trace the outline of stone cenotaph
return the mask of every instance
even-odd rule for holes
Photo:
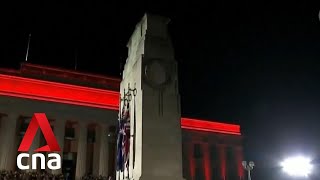
[[[141,21],[137,24],[133,33],[127,45],[128,49],[128,57],[122,73],[122,81],[120,87],[120,93],[121,97],[126,97],[134,88],[135,96],[130,95],[130,123],[131,136],[128,166],[122,171],[117,171],[117,180],[129,179],[140,180],[183,180],[182,157],[182,145],[180,99],[178,88],[178,82],[177,63],[175,60],[173,46],[169,36],[168,29],[169,19],[164,17],[149,14],[145,14]],[[126,101],[121,101],[120,106],[121,108]]]

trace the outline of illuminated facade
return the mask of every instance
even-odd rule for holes
[[[0,146],[0,169],[16,170],[15,163],[19,144],[27,125],[34,112],[44,112],[49,119],[60,146],[63,150],[63,165],[62,172],[78,178],[88,173],[99,175],[114,175],[115,167],[115,127],[117,120],[119,105],[119,87],[120,79],[109,78],[104,76],[87,74],[61,69],[23,63],[19,71],[4,69],[0,69],[0,113],[1,117],[0,126],[0,139],[6,146]],[[241,166],[242,156],[242,138],[239,125],[228,124],[187,118],[181,118],[181,123],[183,142],[183,161],[184,177],[188,180],[243,180],[243,171]],[[35,149],[46,142],[39,132],[38,140],[31,145]],[[57,170],[52,173],[61,173]]]

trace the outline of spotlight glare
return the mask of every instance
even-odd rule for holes
[[[294,157],[286,159],[281,163],[284,173],[285,172],[291,176],[301,176],[308,177],[311,172],[313,168],[312,163],[311,165],[311,160],[308,158],[300,156],[296,157]]]

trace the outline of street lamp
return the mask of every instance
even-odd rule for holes
[[[291,157],[284,160],[281,164],[283,171],[287,173],[287,174],[291,176],[302,177],[307,177],[311,174],[313,167],[313,166],[311,163],[311,159],[302,156],[299,156],[295,157]]]
[[[248,180],[251,180],[251,171],[252,171],[254,166],[255,166],[253,161],[250,161],[248,164],[247,161],[243,161],[242,164],[245,170],[248,171]]]

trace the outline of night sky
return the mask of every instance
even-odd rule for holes
[[[199,1],[193,2],[176,2],[172,1],[131,3],[102,1],[62,1],[22,2],[2,5],[1,31],[0,67],[19,68],[19,63],[24,62],[29,32],[32,33],[29,58],[28,62],[38,64],[74,69],[76,56],[78,64],[77,70],[120,77],[120,62],[124,63],[127,56],[126,44],[136,24],[146,12],[167,16],[172,19],[169,27],[179,65],[180,91],[182,98],[183,116],[241,124],[245,141],[246,159],[256,161],[255,179],[271,178],[270,172],[281,159],[287,155],[302,153],[318,158],[320,157],[320,98],[320,24],[318,15],[320,8],[320,1],[306,1],[292,2],[266,0],[262,1],[247,0],[239,1],[212,1],[211,4]]]

